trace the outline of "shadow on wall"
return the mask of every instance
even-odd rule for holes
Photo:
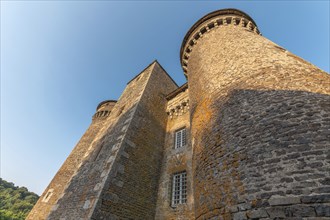
[[[228,97],[227,101],[223,102],[216,100],[208,107],[212,113],[208,119],[211,128],[202,130],[200,137],[196,138],[194,156],[194,167],[196,219],[201,219],[219,216],[250,218],[274,217],[311,216],[329,216],[330,205],[324,203],[320,210],[320,205],[300,198],[313,194],[319,194],[330,193],[330,147],[328,142],[330,138],[330,96],[322,94],[300,91],[274,91],[234,90]],[[282,197],[281,202],[276,202],[277,197]],[[327,200],[316,200],[321,203]],[[292,201],[289,197],[296,197]],[[279,211],[274,214],[274,209]]]
[[[108,127],[101,138],[96,143],[88,157],[73,177],[65,191],[63,197],[58,201],[59,206],[50,215],[50,219],[59,219],[62,217],[73,219],[84,218],[90,218],[92,213],[92,219],[111,219],[114,214],[120,217],[128,217],[133,218],[137,217],[154,216],[160,167],[162,145],[155,147],[155,145],[133,144],[138,142],[133,138],[141,138],[141,134],[148,142],[149,136],[145,134],[149,132],[136,126],[140,124],[151,127],[161,126],[157,124],[150,125],[150,121],[155,122],[150,116],[147,121],[143,114],[135,113],[135,108],[139,111],[143,111],[140,106],[135,104],[131,109],[119,109],[118,120],[114,125],[111,121],[106,122]],[[105,177],[104,188],[101,184]],[[146,207],[142,210],[137,207]],[[125,125],[128,130],[124,129]],[[100,197],[98,193],[102,193]]]
[[[96,190],[93,187],[103,182],[104,175],[101,173],[106,171],[106,169],[111,169],[112,164],[116,164],[113,162],[108,165],[107,160],[115,145],[118,142],[117,137],[121,135],[120,126],[128,119],[130,110],[133,109],[129,109],[118,116],[118,120],[114,125],[112,120],[107,119],[103,127],[109,127],[104,131],[100,131],[104,134],[98,141],[93,144],[92,150],[79,168],[76,173],[72,178],[64,192],[63,196],[57,203],[58,207],[50,213],[49,218],[52,219],[60,219],[61,217],[74,218],[88,218],[91,212],[91,208],[97,200],[97,195],[100,189]],[[88,206],[85,205],[86,201],[90,201]],[[113,112],[112,114],[117,114],[117,112]]]
[[[153,219],[155,215],[157,198],[157,193],[159,182],[164,143],[158,141],[158,134],[153,133],[160,130],[158,129],[164,126],[160,124],[158,119],[148,113],[148,109],[145,105],[143,108],[138,107],[138,111],[130,125],[129,131],[125,138],[135,145],[134,148],[125,142],[123,146],[124,153],[118,158],[117,162],[123,169],[116,173],[112,173],[109,178],[109,182],[105,185],[98,207],[92,219],[111,219],[115,216],[120,219]],[[163,142],[164,140],[165,129],[160,136]],[[101,153],[107,155],[107,152]]]

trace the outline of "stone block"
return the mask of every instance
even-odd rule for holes
[[[272,206],[285,205],[293,204],[297,204],[301,202],[299,197],[276,197],[272,196],[269,200],[269,204]]]
[[[316,216],[315,210],[314,207],[301,205],[296,205],[294,206],[290,206],[286,208],[285,207],[285,212],[287,217],[312,217]]]
[[[251,209],[251,205],[247,203],[241,203],[243,204],[238,204],[238,207],[239,211],[245,211],[246,210]]]
[[[255,219],[264,218],[268,217],[268,216],[267,212],[263,209],[260,209],[256,210],[250,210],[246,212],[248,218]]]
[[[110,214],[109,216],[109,220],[118,220],[119,219],[118,216],[114,215],[115,214]]]
[[[271,219],[278,218],[282,218],[286,217],[285,215],[285,211],[283,207],[269,207],[271,208],[267,208],[266,210],[268,214]]]
[[[304,203],[321,203],[330,202],[330,194],[323,194],[321,195],[315,195],[305,196],[301,197],[301,202]]]
[[[127,139],[124,141],[130,146],[134,148],[136,147],[136,144],[131,141]]]
[[[330,187],[319,187],[321,188],[317,188],[313,190],[313,192],[318,193],[330,193]]]
[[[247,217],[245,212],[236,212],[238,213],[234,213],[233,216],[233,220],[247,220]]]
[[[293,178],[289,177],[284,177],[283,179],[282,177],[280,181],[283,182],[288,182],[286,183],[290,182],[293,182]]]
[[[235,206],[231,206],[228,208],[229,212],[234,213],[238,212],[238,208],[235,204]]]
[[[110,201],[114,203],[117,203],[119,199],[119,198],[116,194],[112,193],[105,193],[103,197],[104,200],[106,200]]]
[[[316,214],[317,216],[321,216],[330,217],[330,205],[319,205],[315,207]]]
[[[330,185],[330,178],[326,178],[325,179],[318,181],[323,185]]]

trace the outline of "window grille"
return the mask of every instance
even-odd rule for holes
[[[173,175],[172,186],[172,206],[175,206],[179,204],[183,204],[187,202],[187,178],[186,171],[182,171],[184,172],[177,173]]]
[[[184,128],[182,129],[181,129],[175,132],[175,149],[182,147],[186,145],[186,129]]]

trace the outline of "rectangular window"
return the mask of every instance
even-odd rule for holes
[[[186,145],[186,129],[184,128],[182,129],[181,129],[175,132],[175,149],[182,147]]]
[[[175,206],[179,204],[183,204],[186,203],[187,199],[187,178],[186,171],[182,171],[184,172],[177,173],[173,175],[172,186],[172,206]]]

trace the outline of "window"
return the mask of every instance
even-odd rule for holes
[[[175,149],[182,147],[186,145],[186,129],[184,128],[182,129],[181,129],[175,132]]]
[[[53,193],[54,189],[49,189],[48,191],[42,200],[42,202],[48,202]]]
[[[182,171],[184,172],[177,173],[173,175],[172,186],[172,206],[175,206],[179,204],[183,204],[186,203],[187,199],[187,178],[186,171]]]

